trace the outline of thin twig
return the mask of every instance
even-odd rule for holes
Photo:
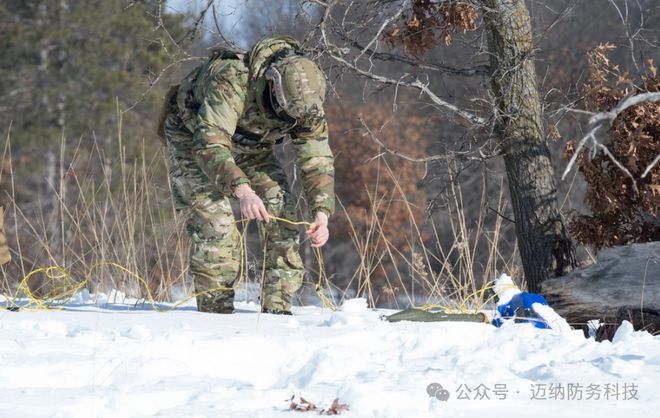
[[[602,127],[602,123],[607,122],[611,125],[616,118],[623,112],[630,107],[639,105],[646,102],[656,102],[660,101],[660,92],[649,92],[625,97],[610,111],[592,114],[588,125],[592,127],[587,134],[580,140],[574,153],[562,175],[562,181],[566,176],[570,172],[582,149],[590,139],[596,148],[600,148],[627,176],[631,178],[635,192],[639,191],[635,180],[631,173],[614,157],[608,149],[597,140],[596,136],[596,132]],[[648,174],[654,165],[658,163],[659,156],[645,169],[642,179]]]
[[[365,121],[361,113],[358,118],[359,121],[365,131],[365,135],[369,136],[371,140],[388,153],[411,162],[420,163],[424,163],[434,161],[446,161],[455,159],[458,156],[454,154],[440,155],[436,155],[418,158],[412,157],[390,148],[386,145],[376,136],[374,134]],[[465,156],[461,156],[468,160],[479,160],[481,158]],[[369,159],[369,161],[382,156],[382,152],[377,155]]]
[[[649,174],[654,166],[660,162],[660,154],[658,154],[655,158],[648,166],[644,171],[641,177],[644,178]]]
[[[337,0],[334,0],[325,7],[325,11],[320,20],[319,25],[321,33],[321,39],[324,51],[334,60],[362,76],[382,84],[397,86],[404,86],[419,90],[428,97],[434,103],[442,108],[452,111],[459,116],[474,125],[485,125],[487,120],[444,100],[437,95],[429,88],[427,83],[423,83],[417,78],[412,81],[399,80],[376,74],[361,68],[354,62],[350,62],[342,56],[349,52],[348,48],[341,48],[330,42],[327,35],[326,24],[330,17],[330,13]]]

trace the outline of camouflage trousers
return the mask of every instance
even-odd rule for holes
[[[241,262],[241,251],[240,240],[229,198],[217,191],[195,161],[192,134],[182,124],[176,113],[170,113],[165,122],[165,134],[168,150],[174,203],[177,209],[186,214],[186,228],[191,240],[191,248],[189,270],[192,276],[197,297],[197,303],[199,311],[226,313],[233,312],[234,284],[239,273]],[[261,248],[265,248],[263,264],[265,270],[261,293],[261,304],[263,309],[274,311],[291,309],[291,298],[302,284],[303,266],[299,253],[299,233],[296,227],[287,223],[271,220],[268,224],[259,221]],[[252,148],[236,146],[233,152],[235,161],[248,177],[252,188],[263,201],[269,213],[275,216],[288,219],[295,219],[295,203],[292,197],[285,173],[271,148]]]

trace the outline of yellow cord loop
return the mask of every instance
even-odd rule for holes
[[[492,295],[485,299],[484,298],[486,291],[494,288],[495,280],[487,282],[483,287],[468,294],[454,306],[449,306],[437,304],[426,304],[418,307],[416,309],[427,310],[439,309],[447,313],[477,313],[483,311],[490,302],[494,301],[498,294],[493,293]],[[502,286],[502,289],[520,289],[514,284],[509,284]],[[482,301],[475,306],[471,307],[467,305],[473,298],[477,301]]]
[[[246,220],[238,220],[233,223],[239,237],[239,244],[241,248],[241,257],[239,277],[236,283],[232,286],[220,286],[200,292],[195,293],[165,309],[159,307],[150,289],[147,281],[138,274],[117,263],[111,262],[100,262],[92,265],[83,280],[77,281],[65,267],[51,266],[34,269],[27,274],[20,282],[14,296],[3,295],[7,303],[7,308],[11,310],[21,309],[44,310],[61,309],[61,306],[72,300],[78,293],[87,286],[95,270],[107,267],[115,268],[136,280],[146,293],[146,300],[155,312],[169,312],[199,296],[219,291],[235,289],[241,284],[246,270],[247,258],[245,251],[245,239],[238,229],[237,224],[246,222]],[[324,278],[327,283],[322,255],[320,248],[316,248],[315,253],[319,269],[318,279],[315,288],[317,294],[324,308],[336,309],[336,305],[323,293]],[[46,295],[40,296],[34,293],[29,286],[29,282],[32,277],[39,274],[45,274],[49,290]],[[312,226],[312,223],[304,221],[293,221],[283,218],[271,216],[271,219],[293,225],[299,225]],[[25,298],[19,298],[22,293]],[[27,303],[22,300],[27,298]],[[17,301],[21,299],[21,304]]]

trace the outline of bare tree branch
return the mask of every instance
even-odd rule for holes
[[[403,7],[400,7],[397,12],[388,18],[384,19],[380,27],[373,37],[366,46],[355,58],[352,62],[357,65],[358,60],[363,56],[365,52],[371,48],[374,43],[376,43],[387,26],[400,17],[403,12]]]
[[[399,157],[408,161],[418,163],[425,163],[435,161],[448,161],[456,158],[458,154],[454,153],[443,155],[437,155],[419,158],[412,157],[390,148],[379,139],[372,131],[369,127],[361,114],[360,113],[358,119],[362,127],[365,131],[365,135],[369,135],[370,139],[389,154]],[[478,161],[482,159],[473,157],[461,154],[461,157],[467,160],[473,160]],[[369,159],[372,160],[381,156],[382,153]]]
[[[473,76],[485,76],[489,75],[491,71],[490,66],[486,64],[482,65],[477,65],[470,67],[459,68],[441,64],[435,64],[424,62],[400,55],[387,52],[378,52],[361,45],[361,44],[342,33],[337,33],[344,40],[357,49],[362,51],[367,54],[370,58],[376,59],[381,61],[398,62],[422,69],[427,70],[440,72],[451,75],[472,77]]]
[[[645,93],[629,96],[621,100],[611,111],[594,114],[588,124],[593,125],[599,123],[605,120],[610,121],[610,125],[618,115],[630,107],[638,105],[645,102],[655,102],[660,101],[660,92],[648,92],[650,93]]]
[[[658,164],[660,161],[660,154],[658,154],[655,158],[648,166],[644,171],[642,175],[642,178],[644,178],[650,173],[654,166]]]
[[[186,62],[206,59],[208,57],[196,57],[192,56],[194,57],[189,57],[180,59],[172,62],[165,66],[161,71],[155,78],[150,81],[148,86],[140,95],[137,100],[125,109],[119,110],[122,115],[130,111],[143,101],[146,97],[153,89],[168,71],[173,67],[184,62]]]
[[[597,142],[595,137],[595,133],[600,129],[600,126],[596,126],[591,129],[587,134],[582,137],[577,146],[572,157],[564,171],[562,175],[561,179],[564,180],[566,176],[571,170],[581,151],[587,141],[591,139],[592,141]]]
[[[330,18],[330,14],[337,0],[332,1],[324,4],[314,2],[322,5],[325,9],[319,23],[321,35],[321,43],[324,51],[329,57],[358,74],[371,80],[379,83],[398,87],[401,86],[417,89],[424,94],[436,105],[452,112],[474,125],[485,125],[488,120],[463,109],[441,98],[428,87],[428,83],[424,83],[416,78],[412,81],[405,81],[402,79],[395,79],[374,73],[370,70],[366,70],[359,67],[357,63],[357,58],[351,61],[344,58],[351,50],[347,48],[342,48],[335,45],[329,40],[327,33],[327,23]],[[393,17],[399,16],[407,3],[403,2]],[[360,50],[358,58],[366,52],[365,50]],[[390,18],[384,20],[387,22],[394,20]],[[373,43],[374,37],[369,45]]]
[[[635,192],[639,191],[635,180],[631,173],[626,169],[624,165],[617,160],[606,147],[597,140],[596,133],[602,126],[603,122],[609,122],[610,125],[619,115],[627,109],[645,102],[655,102],[660,101],[660,92],[651,92],[628,96],[621,100],[612,110],[605,112],[595,113],[580,111],[580,113],[592,115],[589,121],[590,130],[579,142],[572,157],[562,175],[562,181],[566,177],[575,163],[582,149],[590,139],[595,148],[602,150],[612,161],[615,165],[623,171],[632,181]],[[660,154],[646,169],[642,177],[645,177],[660,158]]]
[[[639,193],[638,187],[636,181],[634,177],[625,166],[616,159],[611,153],[607,147],[602,144],[598,142],[594,142],[594,146],[600,148],[610,159],[622,172],[631,179],[633,189],[634,189],[635,193]],[[594,138],[595,141],[595,137]]]

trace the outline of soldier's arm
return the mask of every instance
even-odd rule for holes
[[[334,157],[329,145],[327,120],[323,119],[317,126],[299,128],[292,133],[292,140],[296,154],[296,161],[301,171],[304,191],[307,198],[309,209],[312,214],[322,211],[329,216],[333,214],[335,210],[334,177]]]
[[[235,131],[238,120],[242,113],[247,92],[247,71],[239,60],[235,62],[229,62],[211,74],[203,89],[203,99],[197,113],[196,126],[194,134],[194,141],[196,153],[196,161],[207,176],[218,188],[224,195],[232,195],[239,185],[249,183],[247,176],[236,164],[231,154],[232,144],[231,138]]]

